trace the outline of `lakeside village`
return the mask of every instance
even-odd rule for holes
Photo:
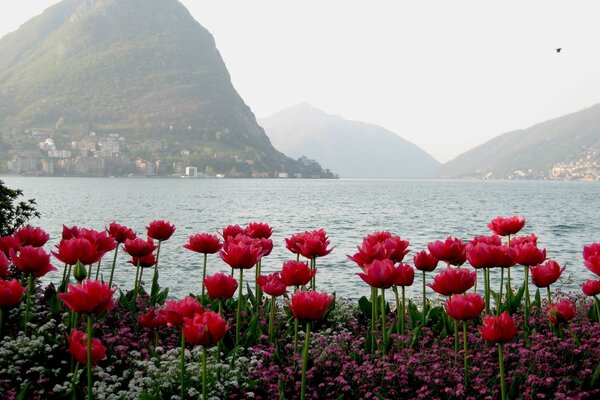
[[[121,135],[113,133],[99,137],[92,131],[86,139],[68,141],[62,149],[57,147],[54,140],[44,131],[31,131],[30,136],[38,139],[38,148],[6,150],[7,160],[2,160],[4,164],[0,169],[12,174],[31,176],[81,176],[98,177],[107,176],[148,177],[219,178],[331,178],[336,176],[328,170],[323,171],[317,161],[302,156],[298,160],[302,168],[302,172],[290,172],[283,170],[259,171],[254,168],[255,161],[233,154],[217,154],[207,148],[200,166],[193,161],[194,152],[185,148],[169,150],[164,142],[154,139],[143,140],[138,142],[129,142]],[[158,158],[157,154],[164,154],[165,150],[170,152],[166,160]]]

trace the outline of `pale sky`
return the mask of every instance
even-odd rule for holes
[[[443,162],[504,132],[523,128],[600,103],[600,1],[508,0],[499,1],[463,0],[400,1],[318,0],[181,0],[197,21],[212,33],[238,92],[260,119],[304,101],[331,114],[380,125],[418,145]],[[57,0],[0,0],[0,36],[16,29],[29,18],[40,13]]]

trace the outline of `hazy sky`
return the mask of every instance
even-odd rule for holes
[[[308,0],[296,1],[272,0],[181,0],[195,18],[213,34],[237,90],[258,117],[266,117],[279,110],[305,101],[329,113],[380,125],[417,144],[441,161],[445,161],[504,132],[522,128],[590,106],[600,101],[600,1],[507,0],[493,1]],[[58,0],[0,0],[0,37],[14,29]]]

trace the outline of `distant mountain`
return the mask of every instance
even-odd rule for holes
[[[197,164],[201,168],[208,164],[217,169],[233,169],[248,174],[252,171],[293,171],[303,168],[302,164],[286,157],[274,149],[252,112],[233,87],[230,77],[211,34],[194,19],[178,0],[63,0],[0,39],[0,129],[4,134],[4,140],[18,148],[36,145],[24,139],[23,132],[38,130],[53,136],[57,145],[88,136],[90,132],[121,134],[128,142],[136,141],[159,140],[159,150],[152,156],[166,160],[173,148],[190,155],[184,161]]]
[[[560,179],[600,179],[600,103],[581,111],[544,122],[526,129],[505,133],[455,158],[442,166],[437,175],[443,178],[493,178],[502,179],[509,178]]]
[[[305,103],[281,111],[265,119],[259,121],[276,148],[295,158],[302,156],[317,160],[324,168],[328,168],[336,172],[342,177],[375,178],[431,178],[440,163],[423,150],[392,132],[376,125],[348,120],[338,116],[330,115]]]

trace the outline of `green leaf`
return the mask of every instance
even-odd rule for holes
[[[358,303],[360,312],[368,319],[370,320],[371,319],[372,309],[372,304],[370,300],[365,296],[363,296],[359,299]]]
[[[21,389],[15,398],[15,400],[24,400],[28,398],[29,397],[26,397],[30,387],[30,383],[28,383],[23,387]]]
[[[411,323],[412,327],[416,326],[421,323],[423,314],[419,311],[417,305],[410,300],[408,302],[408,313]],[[426,313],[428,313],[426,309],[422,310]]]

